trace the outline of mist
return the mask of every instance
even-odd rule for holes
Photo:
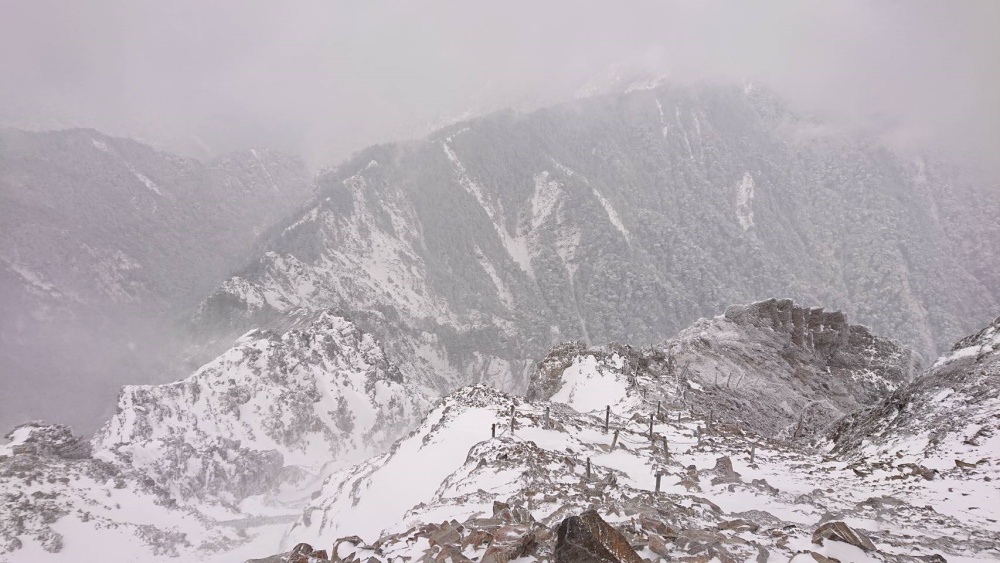
[[[0,29],[0,123],[30,129],[92,127],[111,134],[133,137],[163,149],[204,157],[255,146],[268,146],[303,156],[313,168],[330,165],[371,143],[416,136],[463,116],[507,107],[530,108],[570,98],[581,86],[612,67],[626,73],[664,77],[678,81],[717,80],[761,82],[807,112],[874,134],[904,150],[941,152],[970,163],[993,166],[1000,143],[1000,37],[995,32],[1000,5],[989,0],[948,3],[924,1],[870,2],[777,1],[769,3],[650,1],[628,3],[511,1],[500,3],[375,1],[360,3],[311,1],[283,4],[253,0],[147,2],[50,0],[3,0]]]

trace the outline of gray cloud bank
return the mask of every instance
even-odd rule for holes
[[[936,151],[995,166],[1000,143],[1000,1],[838,1],[708,2],[639,0],[623,2],[567,1],[556,2],[388,1],[140,0],[0,0],[0,122],[33,129],[86,126],[141,139],[165,148],[203,155],[264,144],[306,156],[314,165],[330,164],[370,143],[421,133],[433,124],[464,113],[511,105],[523,107],[565,99],[589,78],[613,65],[681,80],[752,80],[764,83],[800,107],[872,131],[905,148]]]

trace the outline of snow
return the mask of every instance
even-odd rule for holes
[[[562,402],[581,412],[588,412],[603,409],[608,405],[616,406],[627,397],[626,386],[616,374],[621,370],[624,360],[615,354],[609,365],[602,364],[594,355],[579,356],[562,374],[563,384],[550,400],[557,402]]]
[[[592,191],[598,199],[608,216],[611,223],[623,236],[627,241],[631,241],[631,235],[622,222],[617,212],[606,198],[595,189]]]
[[[533,278],[534,274],[531,264],[531,255],[527,246],[527,241],[524,237],[511,235],[504,225],[504,216],[499,204],[491,201],[486,190],[471,178],[465,166],[447,142],[442,142],[442,147],[448,159],[452,164],[456,179],[462,187],[474,197],[489,217],[497,234],[512,260],[518,265],[520,269]]]
[[[750,172],[745,172],[740,182],[737,186],[736,214],[740,225],[744,231],[748,230],[754,226],[754,215],[752,205],[755,194],[755,185],[754,180]]]
[[[371,542],[384,530],[405,526],[404,516],[410,508],[433,495],[447,476],[466,460],[470,448],[488,438],[491,424],[498,422],[497,408],[472,407],[455,414],[451,409],[439,405],[414,434],[398,443],[391,452],[356,467],[331,476],[324,488],[323,515],[313,515],[311,525],[296,531],[295,541],[322,542],[328,538],[355,534]]]

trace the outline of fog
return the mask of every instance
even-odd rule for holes
[[[84,126],[139,139],[167,149],[205,157],[244,147],[265,145],[302,155],[315,167],[331,164],[370,143],[417,135],[461,116],[510,106],[528,108],[571,97],[585,82],[612,66],[627,73],[663,76],[680,81],[705,80],[761,81],[803,109],[869,131],[904,149],[941,151],[972,162],[991,163],[1000,151],[1000,52],[1000,4],[991,0],[954,2],[904,1],[839,2],[794,0],[763,3],[662,1],[607,2],[321,1],[278,3],[255,0],[94,1],[60,0],[3,0],[0,24],[0,122],[32,130]]]

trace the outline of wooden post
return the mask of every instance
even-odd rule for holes
[[[661,401],[658,401],[657,403],[657,407],[656,418],[659,420],[661,417]]]
[[[614,435],[612,443],[609,451],[613,451],[615,447],[618,440],[619,432],[618,428],[617,430],[616,428]]]
[[[655,493],[658,494],[660,493],[661,483],[662,472],[657,472],[656,474],[656,478]]]
[[[701,446],[702,442],[702,430],[700,425],[698,426],[697,427],[697,445]]]
[[[755,453],[756,443],[752,443],[754,444],[751,444],[750,455],[750,464],[754,464]]]
[[[651,442],[654,441],[653,426],[654,421],[653,418],[652,413],[649,420],[649,438]]]
[[[679,424],[681,421],[682,416],[682,412],[680,411],[678,411],[677,416],[677,423]]]
[[[670,459],[670,455],[669,451],[668,442],[666,437],[663,437],[662,441],[663,443],[663,447],[665,459],[665,462],[669,463]]]
[[[511,409],[510,418],[511,416],[510,425],[510,429],[512,436],[514,432],[515,420],[515,406],[513,405],[512,404]]]
[[[586,460],[586,477],[588,481],[591,480],[591,459],[588,457]]]
[[[495,438],[496,436],[496,423],[493,423],[491,426],[491,438]]]
[[[547,429],[551,428],[550,419],[550,407],[546,406],[545,417],[545,424]]]
[[[604,432],[607,433],[609,429],[610,411],[610,405],[609,405],[607,406],[606,407],[606,415],[605,419]]]
[[[707,430],[712,431],[713,427],[714,415],[714,410],[710,410],[709,414],[709,418],[707,426]]]

